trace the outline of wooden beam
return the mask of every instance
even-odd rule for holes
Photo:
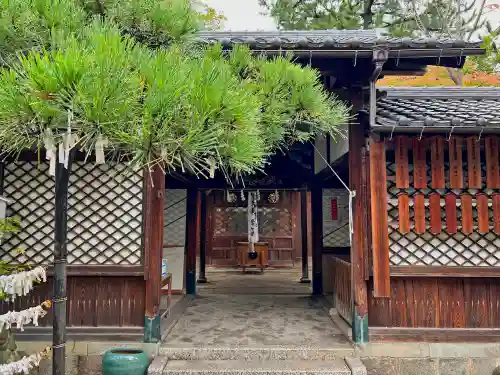
[[[439,193],[433,193],[429,195],[429,200],[430,222],[430,232],[436,235],[440,233],[442,229],[441,210],[441,199]]]
[[[463,171],[462,150],[463,138],[456,136],[452,136],[449,141],[449,173],[450,187],[453,189],[462,189],[464,185],[463,178]]]
[[[301,228],[301,255],[302,271],[302,275],[300,281],[302,283],[310,283],[308,265],[308,202],[308,191],[304,190],[300,192],[300,206]]]
[[[413,161],[414,183],[414,188],[427,188],[427,165],[426,158],[427,140],[423,138],[420,141],[417,137],[413,137]]]
[[[144,202],[145,207],[144,214],[144,243],[146,284],[145,299],[145,319],[144,338],[145,342],[154,343],[161,341],[160,320],[161,278],[161,263],[163,244],[164,218],[165,190],[165,175],[162,168],[155,166],[151,172],[147,169],[144,170],[145,192]]]
[[[423,194],[418,193],[414,195],[414,216],[415,228],[415,232],[420,234],[425,233],[426,229],[425,206],[425,199]]]
[[[463,194],[459,197],[461,198],[461,207],[462,229],[463,234],[471,234],[473,231],[473,221],[472,200],[472,196],[469,194]]]
[[[207,221],[207,193],[204,191],[202,191],[197,194],[198,205],[200,214],[199,216],[199,221],[197,221],[197,236],[199,236],[199,247],[200,265],[199,276],[197,282],[200,283],[207,283],[206,272],[206,260],[207,252],[206,254],[207,242],[207,227],[208,229]]]
[[[435,136],[431,138],[431,182],[432,188],[437,189],[441,189],[445,188],[444,148],[444,137],[440,136]]]
[[[468,188],[481,188],[482,183],[481,176],[480,144],[477,136],[468,136],[467,139],[467,149],[468,171]]]
[[[374,297],[390,297],[390,292],[389,246],[387,200],[387,179],[385,145],[383,141],[375,141],[373,138],[370,147],[370,186],[372,227],[373,257],[374,291]]]
[[[445,214],[446,226],[447,232],[451,234],[456,233],[458,228],[457,223],[457,196],[453,193],[448,193],[445,197]]]
[[[486,168],[487,178],[487,187],[495,189],[500,187],[500,182],[499,159],[499,153],[498,136],[492,136],[486,136],[485,139]]]
[[[193,188],[187,189],[186,218],[186,237],[185,241],[186,261],[186,271],[185,282],[186,294],[192,295],[196,294],[196,266],[197,234],[197,204],[198,194],[197,189]]]
[[[398,201],[399,223],[399,232],[404,234],[410,232],[410,225],[409,202],[409,197],[407,193],[401,193],[398,197]]]
[[[480,278],[485,277],[490,278],[488,277],[500,278],[500,267],[489,267],[451,266],[391,266],[390,272],[392,277],[476,277]]]
[[[481,342],[485,343],[500,342],[500,330],[497,328],[486,329],[480,328],[412,328],[386,327],[370,327],[370,340],[376,342],[398,341],[409,342]]]
[[[395,139],[395,152],[396,174],[396,188],[409,188],[409,176],[408,153],[408,146],[409,140],[407,136],[397,136]]]
[[[487,233],[490,231],[489,224],[489,217],[488,196],[482,193],[476,195],[476,203],[478,223],[478,229],[480,233]]]
[[[323,214],[322,209],[323,205],[322,188],[318,187],[314,187],[311,191],[312,234],[312,266],[313,270],[312,281],[312,290],[314,295],[323,295],[322,274],[322,261],[323,239]]]

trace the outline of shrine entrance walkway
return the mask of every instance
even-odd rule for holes
[[[170,331],[163,345],[178,347],[252,347],[285,346],[321,348],[337,348],[341,346],[350,347],[349,341],[345,338],[330,318],[326,309],[317,298],[306,295],[212,295],[198,295]]]

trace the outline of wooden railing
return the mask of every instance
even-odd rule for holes
[[[347,261],[341,259],[337,257],[334,257],[334,284],[333,288],[334,294],[335,307],[340,316],[341,316],[350,324],[352,324],[353,308],[351,277],[351,264]]]

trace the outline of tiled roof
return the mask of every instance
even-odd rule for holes
[[[465,131],[486,129],[500,131],[500,87],[432,87],[406,88],[379,88],[385,95],[377,101],[377,109],[375,123],[372,130],[387,131],[421,131],[423,126],[426,130],[433,131],[453,128],[459,131]]]
[[[405,38],[384,36],[375,30],[312,30],[306,31],[244,32],[201,32],[198,36],[199,41],[209,44],[218,42],[227,48],[239,44],[244,44],[253,49],[264,50],[276,49],[293,50],[303,49],[324,50],[353,49],[353,50],[372,49],[377,46],[396,50],[413,49],[448,49],[452,48],[463,49],[479,49],[481,43],[445,38],[436,39],[428,38]]]

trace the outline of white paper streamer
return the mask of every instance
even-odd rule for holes
[[[48,348],[43,351],[26,357],[24,357],[20,360],[15,362],[0,365],[0,375],[8,375],[23,374],[28,375],[31,369],[39,366],[42,359],[46,357],[51,350]]]
[[[97,164],[105,164],[105,158],[104,149],[108,144],[108,140],[100,134],[99,135],[95,143],[96,163]]]
[[[55,142],[52,131],[51,129],[46,129],[45,133],[44,146],[46,150],[46,159],[49,160],[49,175],[51,176],[55,176],[56,158],[56,147]]]
[[[14,323],[16,327],[22,331],[24,331],[24,325],[30,324],[32,321],[35,326],[38,326],[38,319],[45,316],[48,312],[40,305],[38,306],[29,308],[18,312],[16,311],[10,311],[5,314],[0,315],[0,332],[4,329],[10,329]]]
[[[47,280],[46,271],[44,267],[39,266],[32,270],[28,271],[24,271],[16,273],[10,275],[6,275],[0,276],[0,290],[12,297],[12,300],[14,300],[16,296],[26,296],[33,288],[34,282],[46,282]]]

